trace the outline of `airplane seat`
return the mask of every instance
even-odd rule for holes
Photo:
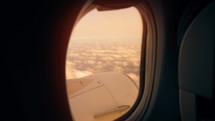
[[[215,1],[212,1],[203,9],[194,18],[191,22],[186,30],[180,43],[180,47],[178,67],[179,68],[178,72],[179,76],[179,96],[181,117],[182,121],[214,121],[215,119],[213,112],[215,112],[215,84],[214,80],[215,80],[214,72],[215,68],[214,64],[215,60],[214,59],[215,25]]]
[[[189,0],[187,1],[188,5],[186,5],[185,10],[184,10],[182,15],[180,21],[178,28],[178,34],[177,45],[179,49],[180,47],[180,45],[181,43],[186,30],[189,25],[198,13],[211,1],[213,0]]]

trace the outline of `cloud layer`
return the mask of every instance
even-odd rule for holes
[[[96,41],[84,42],[72,41],[70,42],[70,46],[68,47],[66,63],[66,78],[69,79],[78,78],[95,73],[101,72],[114,71],[122,72],[122,73],[126,74],[139,84],[140,57],[141,49],[141,42],[135,41],[117,41],[111,40],[109,41]]]

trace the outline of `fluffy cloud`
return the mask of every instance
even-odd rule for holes
[[[87,64],[91,65],[95,65],[96,61],[94,60],[89,60],[88,59]]]
[[[114,44],[110,42],[104,43],[106,42],[96,42],[96,44],[92,42],[82,43],[76,42],[73,46],[69,47],[67,54],[66,69],[66,78],[69,79],[78,78],[89,75],[94,73],[101,72],[112,71],[116,71],[121,72],[126,74],[134,80],[135,80],[135,82],[139,84],[139,77],[140,55],[140,50],[138,50],[140,45],[132,45],[132,43],[123,43],[115,42]]]
[[[114,58],[113,58],[109,56],[105,56],[101,58],[102,61],[106,61],[111,62],[109,61],[114,61]]]

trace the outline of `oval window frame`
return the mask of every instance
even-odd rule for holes
[[[142,43],[140,71],[140,82],[139,93],[135,103],[134,104],[128,112],[122,116],[116,119],[116,121],[127,120],[140,120],[145,116],[147,109],[148,111],[149,102],[150,104],[153,89],[154,79],[155,64],[156,46],[156,27],[153,14],[148,4],[144,2],[138,2],[134,4],[129,5],[125,7],[125,6],[120,7],[120,6],[111,8],[110,4],[108,7],[104,6],[98,5],[92,0],[87,0],[81,9],[77,17],[76,18],[74,25],[71,30],[73,30],[75,26],[79,21],[82,17],[95,8],[103,8],[103,10],[113,10],[117,9],[130,7],[132,6],[136,8],[139,12],[141,16],[143,23]]]

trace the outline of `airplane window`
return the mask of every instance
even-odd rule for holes
[[[79,20],[73,29],[70,38],[67,51],[66,60],[66,82],[68,98],[72,117],[76,121],[109,121],[117,118],[128,112],[135,102],[139,92],[140,70],[141,52],[142,42],[143,24],[141,16],[137,8],[133,7],[115,10],[101,11],[94,9],[89,12]]]

